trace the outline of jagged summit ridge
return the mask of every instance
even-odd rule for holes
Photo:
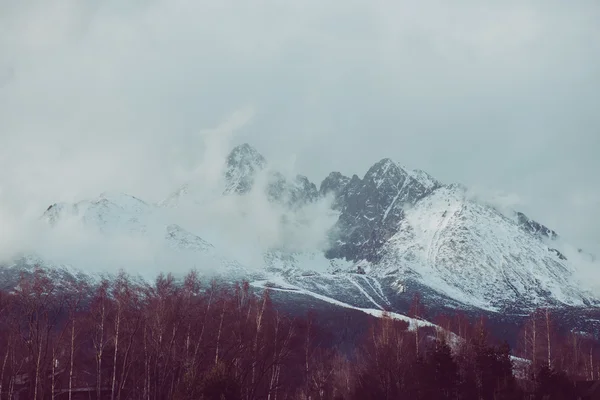
[[[550,229],[543,225],[531,219],[521,212],[515,212],[519,224],[526,230],[530,233],[536,235],[550,239],[557,239],[558,235],[555,231]]]
[[[328,196],[331,192],[335,198],[339,197],[342,191],[350,181],[350,178],[341,174],[340,172],[332,172],[321,182],[319,189],[319,194],[322,196]]]
[[[413,170],[406,170],[411,176],[414,179],[418,182],[425,188],[428,190],[432,190],[436,188],[441,186],[441,183],[434,178],[426,172],[418,169]]]
[[[332,213],[337,219],[329,232],[328,249],[307,249],[304,253],[282,248],[267,248],[264,259],[265,273],[272,279],[350,304],[394,302],[386,296],[401,296],[401,288],[420,287],[460,304],[478,308],[533,307],[543,304],[563,304],[581,306],[595,302],[577,283],[574,264],[560,253],[552,243],[559,238],[557,233],[519,212],[508,217],[491,206],[471,198],[463,185],[443,184],[424,171],[409,169],[387,158],[374,163],[363,176],[346,176],[339,172],[332,172],[317,186],[303,175],[287,176],[269,164],[266,158],[249,144],[234,147],[223,161],[222,185],[218,186],[217,199],[221,196],[238,201],[256,201],[255,194],[260,194],[277,208],[293,213],[324,198],[332,199]],[[196,199],[197,188],[203,189],[203,182],[189,181],[156,207],[128,195],[104,194],[96,199],[72,204],[54,204],[43,215],[53,225],[58,219],[74,216],[106,233],[125,231],[140,234],[156,228],[156,216],[185,200],[191,207],[184,212],[194,212],[194,207],[203,207],[201,199]],[[195,233],[166,220],[160,222],[160,232],[174,250],[202,254],[216,254],[221,251]],[[357,290],[349,300],[349,286]],[[358,273],[365,278],[352,278]],[[245,265],[241,258],[237,265]]]
[[[406,282],[411,279],[460,302],[479,307],[497,307],[511,303],[536,304],[550,298],[555,302],[577,305],[587,304],[589,295],[578,288],[572,267],[559,251],[545,242],[555,240],[558,236],[555,232],[520,213],[515,212],[516,218],[508,218],[491,206],[467,200],[467,188],[459,184],[444,185],[424,171],[408,169],[386,157],[373,164],[361,178],[356,175],[349,177],[339,172],[332,172],[321,182],[319,189],[304,176],[290,179],[271,169],[263,156],[249,145],[235,147],[229,157],[228,166],[237,172],[226,176],[234,187],[240,181],[247,183],[246,189],[235,193],[242,195],[253,188],[260,174],[267,177],[265,189],[271,201],[286,204],[292,208],[328,196],[333,197],[332,208],[338,211],[339,217],[330,232],[330,244],[324,255],[331,261],[341,260],[352,265],[347,271],[365,270],[381,279],[390,274],[397,276],[397,282]],[[372,267],[355,267],[366,262]]]
[[[225,193],[245,194],[252,190],[261,178],[266,182],[264,190],[271,201],[281,203],[293,208],[300,207],[318,199],[318,191],[315,184],[309,181],[306,176],[300,175],[289,177],[274,169],[269,165],[265,157],[249,144],[245,143],[233,148],[227,157],[225,177],[227,188]]]
[[[335,204],[340,209],[341,214],[334,232],[336,239],[328,253],[328,257],[335,258],[345,258],[357,261],[361,259],[372,261],[378,261],[378,249],[395,233],[404,213],[403,209],[406,204],[413,205],[439,185],[436,181],[421,174],[406,170],[387,157],[372,165],[361,180],[356,174],[350,179],[338,174],[329,175],[321,185],[322,191],[326,193],[332,192],[336,193]]]
[[[245,195],[254,190],[261,190],[270,201],[295,209],[315,201],[319,199],[319,192],[316,186],[305,175],[286,176],[272,167],[260,152],[248,144],[244,143],[233,148],[224,160],[224,172],[222,177],[223,195]],[[158,205],[165,207],[176,207],[182,199],[194,196],[194,186],[203,186],[205,182],[189,182],[182,186]]]

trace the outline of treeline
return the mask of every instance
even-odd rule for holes
[[[0,293],[0,399],[145,399],[266,399],[270,400],[307,399],[515,399],[536,398],[577,399],[580,389],[574,384],[578,380],[598,379],[595,342],[575,334],[562,339],[554,332],[550,312],[536,312],[524,328],[520,353],[531,361],[516,366],[509,345],[494,341],[482,320],[472,323],[460,316],[440,318],[437,323],[445,329],[409,324],[386,315],[372,321],[367,333],[351,354],[342,353],[328,341],[313,315],[292,318],[279,312],[272,304],[269,291],[256,295],[246,283],[221,288],[214,282],[204,287],[193,271],[181,282],[161,274],[153,285],[136,283],[124,273],[92,287],[81,281],[57,281],[50,279],[43,270],[38,269],[23,278],[14,290]],[[422,311],[417,297],[410,312],[417,320]]]

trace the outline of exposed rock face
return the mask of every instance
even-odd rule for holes
[[[332,194],[334,198],[339,198],[347,184],[350,182],[350,178],[343,175],[339,172],[331,172],[322,182],[320,186],[319,193],[322,196],[326,196]]]
[[[333,258],[344,258],[355,261],[361,259],[376,262],[379,258],[378,249],[397,231],[397,227],[404,214],[403,209],[406,205],[413,205],[437,187],[439,183],[423,173],[408,171],[386,158],[373,165],[361,180],[356,174],[350,179],[338,173],[332,173],[321,183],[321,194],[333,193],[335,197],[334,205],[342,212],[333,234],[334,239],[331,249],[327,252],[327,256]]]
[[[314,183],[310,182],[306,176],[296,175],[293,179],[289,179],[279,172],[269,169],[266,159],[255,149],[246,143],[234,148],[227,157],[225,177],[226,183],[226,194],[246,194],[255,188],[257,183],[262,179],[265,187],[259,189],[264,189],[269,200],[294,208],[313,202],[319,198],[319,193]]]
[[[558,236],[556,232],[537,222],[529,218],[524,214],[520,212],[516,212],[517,219],[520,226],[524,229],[530,233],[534,235],[538,235],[545,238],[552,239],[556,239]]]
[[[281,174],[273,171],[270,175],[266,190],[269,199],[274,202],[279,202],[286,205],[291,208],[296,208],[315,201],[319,198],[319,193],[314,183],[310,182],[307,177],[298,174],[293,180],[289,181]]]

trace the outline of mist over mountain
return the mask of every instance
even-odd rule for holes
[[[109,398],[334,399],[338,400],[472,398],[587,398],[600,391],[600,112],[600,3],[528,0],[507,2],[375,1],[209,1],[163,0],[124,2],[86,0],[0,1],[0,394],[0,398]]]
[[[71,273],[83,273],[92,277],[123,270],[150,281],[162,271],[181,276],[195,268],[206,276],[232,281],[246,279],[254,288],[268,287],[284,296],[292,304],[302,304],[307,297],[342,307],[364,310],[390,309],[402,313],[411,295],[418,291],[432,309],[458,309],[503,312],[531,310],[540,306],[586,308],[599,304],[594,286],[584,281],[586,274],[598,264],[593,256],[566,243],[558,233],[518,211],[497,207],[474,196],[462,185],[442,183],[423,171],[409,169],[387,158],[374,163],[363,176],[348,177],[334,171],[315,184],[305,176],[279,170],[251,145],[243,144],[234,147],[220,159],[213,158],[213,168],[198,174],[156,204],[122,193],[103,193],[99,197],[74,203],[56,203],[49,206],[37,221],[28,248],[22,247],[5,266],[10,269],[31,268],[34,263]]]

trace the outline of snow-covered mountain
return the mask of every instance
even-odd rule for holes
[[[185,264],[176,266],[182,270],[210,264],[212,269],[225,276],[252,276],[252,272],[245,268],[238,261],[227,257],[226,252],[218,250],[210,243],[169,220],[167,215],[161,212],[160,207],[145,202],[135,197],[121,193],[102,193],[98,198],[71,204],[59,203],[51,205],[40,218],[58,230],[66,226],[76,233],[90,233],[98,241],[124,238],[137,240],[147,246],[142,249],[152,252],[152,265],[147,266],[149,273],[140,275],[151,280],[155,272],[172,268],[172,263]],[[85,272],[86,265],[71,265],[70,268],[78,267]],[[62,264],[54,260],[45,260],[53,265]],[[121,265],[126,270],[128,265]]]
[[[439,187],[440,183],[423,172],[406,170],[389,159],[383,159],[371,167],[362,180],[356,175],[349,179],[336,172],[332,173],[322,182],[320,192],[325,194],[333,192],[335,196],[335,206],[341,213],[332,235],[334,239],[327,253],[329,258],[344,258],[356,261],[365,260],[376,262],[380,257],[379,249],[397,230],[398,225],[404,218],[406,205],[413,205]]]
[[[433,289],[468,304],[489,308],[501,307],[507,304],[518,304],[541,305],[547,302],[561,303],[576,306],[583,306],[591,300],[591,296],[583,290],[577,281],[575,268],[557,251],[549,247],[537,233],[547,229],[532,232],[517,219],[511,219],[493,208],[468,199],[465,189],[455,184],[438,188],[406,210],[404,217],[397,226],[397,231],[380,249],[381,260],[373,268],[373,274],[380,276],[412,277]]]
[[[218,192],[207,197],[205,181],[195,181],[184,184],[159,204],[151,204],[125,194],[102,194],[98,198],[73,204],[54,204],[47,209],[41,218],[53,227],[73,220],[103,236],[126,235],[149,239],[158,255],[154,258],[155,268],[171,270],[174,260],[187,266],[210,265],[213,272],[230,278],[249,279],[254,287],[268,287],[283,294],[296,294],[294,300],[307,296],[339,306],[367,310],[390,310],[402,312],[408,296],[416,290],[426,294],[425,298],[440,307],[459,307],[491,311],[519,307],[526,309],[544,305],[586,307],[598,302],[577,280],[578,259],[566,257],[560,249],[560,237],[556,232],[518,212],[508,215],[469,196],[466,188],[455,184],[445,185],[423,171],[408,169],[386,158],[374,164],[361,179],[358,175],[347,177],[338,172],[331,172],[318,187],[303,175],[287,176],[275,170],[255,148],[245,144],[233,149],[224,162],[221,180],[210,188]],[[234,250],[241,242],[212,243],[208,218],[194,226],[191,216],[206,212],[209,199],[225,202],[234,199],[237,205],[264,200],[261,210],[277,210],[269,214],[276,226],[275,237],[285,236],[285,241],[266,241],[258,265]],[[241,235],[248,247],[260,246],[251,228]],[[174,220],[173,210],[189,212],[189,224]],[[314,237],[312,225],[322,227],[323,241],[306,241]],[[243,209],[236,218],[250,218],[257,209],[250,207]],[[261,217],[253,221],[260,232]],[[85,270],[85,265],[73,266]]]

